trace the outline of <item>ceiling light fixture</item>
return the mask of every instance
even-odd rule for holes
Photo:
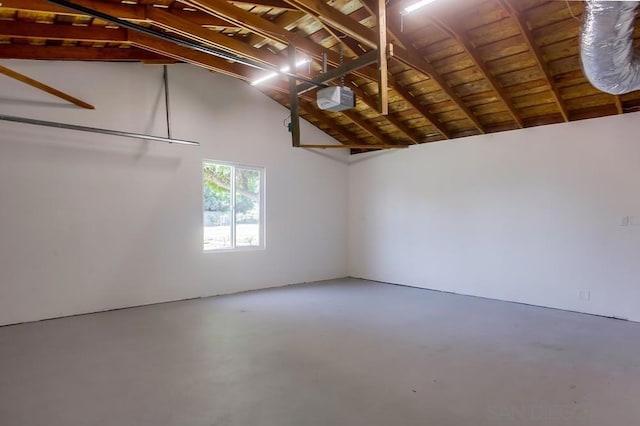
[[[421,0],[403,9],[403,10],[400,15],[406,15],[415,11],[435,1],[436,0]]]
[[[251,81],[251,85],[257,85],[266,81],[273,78],[278,75],[278,73],[272,72],[252,82]],[[308,63],[312,61],[311,60],[306,58],[302,60],[301,60],[296,63],[296,68]],[[287,66],[280,69],[280,71],[284,73],[289,72],[290,68],[291,67]]]

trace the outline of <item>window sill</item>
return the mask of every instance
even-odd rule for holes
[[[258,246],[254,247],[244,247],[213,249],[208,249],[203,250],[203,253],[207,254],[212,253],[228,253],[245,252],[262,251],[266,250],[266,247],[262,246]]]

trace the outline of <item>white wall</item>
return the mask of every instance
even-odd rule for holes
[[[0,122],[0,325],[121,307],[346,276],[346,165],[312,152],[291,148],[290,136],[282,125],[288,111],[243,82],[187,65],[170,66],[172,124],[174,137],[201,141],[202,147],[194,148]],[[97,111],[81,110],[17,82],[0,76],[0,113],[92,126],[165,135],[162,67],[133,64],[63,63],[2,61],[6,65],[96,105]],[[266,251],[223,253],[202,253],[201,162],[204,158],[266,166]],[[309,143],[331,143],[335,141],[305,122],[301,131]]]
[[[640,226],[623,227],[619,225],[623,216],[640,215],[640,114],[618,116],[528,129],[419,146],[403,151],[371,156],[349,167],[349,275],[369,279],[624,318],[640,321]],[[591,301],[581,300],[579,291],[590,291]]]

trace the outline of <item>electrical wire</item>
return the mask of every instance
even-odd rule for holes
[[[283,121],[283,127],[287,128],[290,122],[291,116],[291,114],[289,114]],[[289,123],[286,122],[289,120]]]

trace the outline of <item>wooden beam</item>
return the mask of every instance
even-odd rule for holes
[[[299,106],[297,87],[297,80],[291,76],[289,78],[289,100],[291,120],[291,125],[292,143],[294,147],[299,147],[301,143],[300,127]],[[294,45],[288,45],[288,54],[289,70],[296,70],[296,49]]]
[[[255,72],[251,74],[249,68],[238,64],[229,62],[205,53],[197,51],[135,31],[128,31],[128,39],[134,46],[178,60],[186,62],[234,77],[244,80],[254,79],[256,76]]]
[[[483,125],[444,79],[436,72],[434,67],[414,48],[400,35],[399,28],[389,28],[394,38],[401,41],[406,47],[394,46],[394,58],[417,71],[431,78],[438,85],[466,116],[481,133],[485,133]],[[377,45],[377,35],[375,31],[350,18],[334,8],[318,0],[284,0],[298,7],[303,11],[318,16],[326,22],[353,38],[375,49]]]
[[[356,141],[358,139],[353,134],[331,120],[319,110],[318,110],[316,105],[312,104],[311,107],[304,107],[300,104],[301,112],[312,117],[322,125],[327,128],[339,134],[343,139],[347,141],[348,148],[349,147],[354,145],[363,144]],[[329,134],[327,130],[324,130],[318,126],[323,131],[328,135],[333,138],[333,136]]]
[[[322,60],[322,54],[325,53],[330,64],[337,67],[340,63],[340,57],[336,52],[325,48],[305,38],[292,33],[287,30],[287,25],[273,22],[265,19],[258,15],[247,11],[224,1],[212,0],[180,0],[185,4],[198,9],[211,15],[219,17],[233,23],[239,27],[257,34],[264,38],[286,45],[294,44],[298,50],[303,52],[318,60]],[[359,76],[375,81],[377,78],[377,72],[368,68],[363,68],[355,72]]]
[[[377,35],[375,31],[353,20],[353,19],[334,8],[319,0],[284,0],[288,3],[296,7],[302,11],[318,18],[352,38],[372,48],[377,48],[376,39]]]
[[[0,73],[21,82],[69,102],[83,108],[92,110],[96,108],[94,106],[83,101],[59,90],[45,84],[8,68],[0,65]]]
[[[162,56],[152,56],[141,59],[159,60],[163,57],[169,57],[175,60],[188,62],[212,70],[243,79],[255,78],[255,73],[250,76],[250,72],[235,64],[225,61],[166,42],[154,40],[150,37],[123,30],[117,30],[100,28],[98,32],[94,32],[92,27],[76,27],[69,25],[24,24],[15,25],[16,23],[5,21],[0,21],[0,34],[4,33],[1,28],[9,29],[5,33],[32,34],[66,40],[88,40],[99,37],[104,41],[111,39],[119,39],[111,41],[124,42],[128,41],[143,49]],[[167,17],[167,12],[159,10],[151,11],[150,15],[167,26],[176,27],[180,30],[189,31],[194,29],[180,18]],[[118,53],[117,59],[137,59],[129,55],[129,49],[104,48],[109,49],[110,54]],[[100,60],[109,59],[104,55],[96,55],[87,48],[74,48],[79,53],[81,49],[85,58]],[[25,48],[22,57],[33,57],[34,47]],[[418,110],[434,123],[438,122],[422,108]],[[203,37],[208,37],[210,30],[201,29],[196,33]],[[62,50],[51,47],[46,50],[48,56],[57,51],[59,55]],[[4,46],[11,49],[15,56],[19,57],[14,46]],[[251,50],[243,49],[242,53],[252,56]],[[267,55],[262,55],[260,59],[266,60]],[[38,50],[43,53],[44,46]],[[269,60],[275,60],[274,54]],[[61,59],[65,59],[65,55],[61,55]],[[75,58],[82,59],[82,57],[76,56]],[[9,54],[9,50],[3,49]],[[70,59],[68,53],[66,57]],[[124,50],[127,54],[123,55]],[[70,51],[68,47],[66,52]]]
[[[120,19],[132,21],[147,21],[146,10],[145,5],[138,5],[88,0],[74,0],[74,3],[86,7],[96,10],[100,10]],[[60,6],[49,3],[45,0],[3,0],[0,7],[31,12],[48,13],[53,13],[61,15],[76,16],[88,16],[79,12]],[[210,16],[197,11],[190,11],[176,8],[172,8],[170,14],[187,19],[196,24],[204,26],[235,27],[230,23],[222,19]]]
[[[398,84],[394,84],[393,88],[401,97],[422,115],[435,127],[436,131],[440,133],[445,139],[449,139],[453,136],[446,128],[439,120],[436,116],[429,111],[428,110],[425,105],[421,104],[417,98],[406,88]]]
[[[347,117],[358,126],[370,134],[382,144],[384,145],[388,144],[389,137],[383,134],[373,125],[359,116],[357,112],[353,110],[345,110],[340,112]],[[404,143],[405,145],[409,144]]]
[[[372,17],[376,17],[377,4],[378,0],[360,0],[364,10]],[[393,21],[397,14],[399,18],[399,11],[394,8],[392,2],[386,1],[386,6],[387,28],[389,20]],[[400,40],[396,39],[392,32],[387,30],[387,38],[391,40],[395,46],[406,47]]]
[[[477,51],[466,38],[461,29],[457,28],[452,22],[439,18],[431,17],[431,21],[442,31],[457,42],[471,59],[474,65],[481,73],[496,94],[516,123],[518,127],[523,128],[524,126],[522,116],[515,107],[505,90],[500,86],[487,67]]]
[[[363,102],[369,107],[375,111],[378,106],[378,100],[371,96],[366,94],[363,90],[353,84],[353,80],[347,78],[347,80],[350,84],[351,88],[356,95],[356,99],[359,99]],[[394,116],[389,114],[384,117],[388,121],[394,126],[401,132],[405,134],[413,143],[420,143],[419,138],[415,137],[412,131],[406,124],[399,120]]]
[[[386,10],[386,0],[377,0],[377,40],[378,62],[378,111],[383,115],[388,115],[389,111],[388,104],[388,74],[387,51],[387,33]]]
[[[557,88],[555,87],[553,77],[548,66],[544,61],[542,51],[535,42],[533,35],[526,23],[520,12],[511,4],[511,0],[497,0],[503,9],[510,15],[517,25],[524,40],[532,54],[538,66],[543,73],[557,105],[564,120],[569,122],[569,114],[567,109]]]
[[[99,8],[109,14],[128,20],[146,20],[144,7],[134,5],[101,1],[85,0],[73,0],[74,3],[83,6],[94,9]],[[45,0],[1,0],[1,7],[6,8],[37,12],[42,12],[76,16],[86,16],[67,8],[49,3]]]
[[[182,3],[198,9],[213,16],[216,16],[228,21],[241,28],[247,29],[260,35],[265,38],[274,40],[287,45],[292,42],[291,36],[286,34],[288,32],[274,25],[265,24],[266,20],[256,14],[247,11],[225,1],[213,0],[183,0]]]
[[[101,27],[89,27],[77,26],[66,24],[47,24],[23,22],[9,21],[0,20],[0,35],[13,38],[34,38],[51,40],[74,41],[101,42],[108,42],[121,43],[127,41],[127,35],[125,30],[121,29],[113,29]]]
[[[188,20],[161,9],[147,5],[147,17],[158,26],[166,30],[170,30],[190,39],[206,44],[215,46],[239,55],[273,66],[281,66],[282,58],[265,50],[255,48],[237,38],[228,36],[218,32],[206,29],[199,25],[193,23]]]
[[[3,45],[0,49],[0,59],[21,59],[44,60],[71,60],[94,61],[147,61],[152,62],[156,61],[171,62],[175,62],[162,55],[139,49],[135,47],[120,48],[118,47],[101,47],[61,46],[33,45]]]
[[[348,73],[353,72],[370,64],[376,62],[378,55],[376,51],[370,51],[359,57],[352,60],[314,78],[313,81],[319,84],[323,84],[339,78]],[[316,86],[310,83],[303,83],[298,86],[297,93],[304,93],[318,86]]]
[[[232,3],[236,3],[252,5],[268,7],[289,10],[294,10],[291,6],[282,0],[232,0]]]

